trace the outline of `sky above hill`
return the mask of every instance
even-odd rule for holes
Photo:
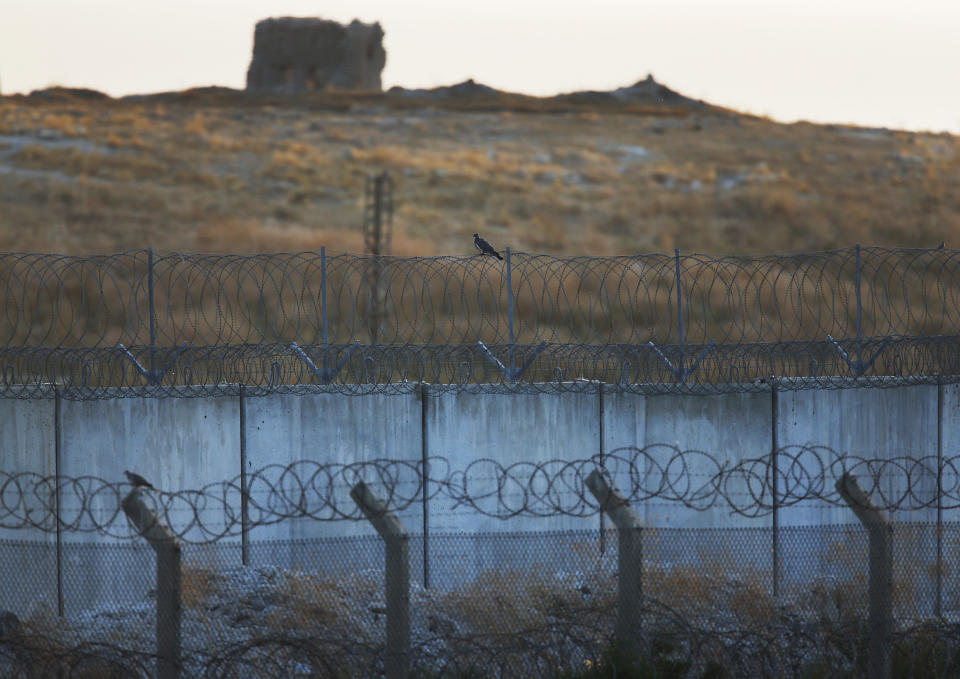
[[[269,16],[315,16],[347,22],[354,18],[382,23],[388,60],[383,75],[384,86],[427,87],[456,83],[469,78],[505,90],[541,95],[584,89],[609,89],[633,83],[649,74],[685,95],[783,121],[805,120],[960,133],[960,2],[953,0],[594,0],[585,3],[566,0],[324,0],[0,0],[0,91],[6,94],[57,85],[96,88],[115,96],[209,85],[243,88],[251,54],[254,23]]]

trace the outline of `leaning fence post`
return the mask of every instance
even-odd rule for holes
[[[409,586],[409,536],[400,519],[386,508],[386,504],[374,495],[362,480],[351,489],[350,495],[384,541],[386,549],[386,643],[385,676],[389,679],[407,679],[409,672],[410,651]]]
[[[640,616],[642,597],[642,524],[636,511],[630,507],[625,497],[609,484],[598,470],[594,469],[586,479],[586,485],[599,503],[601,511],[608,515],[618,530],[618,594],[617,615],[615,635],[618,642],[638,649],[641,631]]]
[[[181,544],[172,530],[161,522],[153,511],[147,507],[136,488],[122,500],[123,510],[157,554],[157,636],[158,679],[176,679],[180,676],[181,654]]]
[[[862,490],[854,476],[844,473],[836,483],[836,489],[868,531],[869,545],[869,636],[868,679],[890,679],[892,672],[890,642],[893,629],[892,598],[892,575],[893,559],[892,526],[886,514],[874,506],[869,496]]]

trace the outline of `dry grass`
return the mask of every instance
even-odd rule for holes
[[[396,179],[396,254],[470,254],[470,234],[479,230],[500,247],[560,254],[614,254],[679,249],[722,254],[820,250],[855,243],[896,246],[960,245],[960,141],[951,136],[805,124],[785,125],[729,112],[552,104],[532,98],[492,98],[443,104],[370,95],[335,94],[297,98],[256,98],[191,92],[132,101],[91,101],[64,96],[44,101],[11,96],[0,100],[0,250],[95,252],[154,246],[164,250],[255,252],[319,247],[358,250],[364,175],[387,168]]]
[[[497,246],[544,253],[601,255],[681,250],[720,254],[812,251],[853,244],[935,247],[940,241],[960,247],[960,139],[950,136],[805,124],[785,125],[729,112],[554,104],[523,97],[440,103],[343,93],[275,98],[189,92],[128,101],[92,101],[64,95],[45,100],[16,97],[0,98],[0,251],[90,253],[146,248],[193,252],[361,251],[364,176],[387,169],[395,178],[393,255],[473,254],[471,233],[480,232]],[[518,292],[517,314],[537,313],[541,322],[580,332],[596,322],[587,315],[597,298],[616,294],[595,276],[581,281],[573,273]],[[715,285],[702,295],[713,313],[703,329],[689,328],[690,341],[725,338],[733,315],[720,274]],[[460,300],[443,299],[448,315],[434,320],[441,332],[463,322]],[[760,301],[783,296],[793,283],[781,276],[755,292]],[[799,337],[805,330],[802,318],[796,327],[765,328],[762,339]],[[923,287],[910,278],[901,304],[917,307]],[[940,328],[936,313],[918,321],[917,333]],[[608,341],[617,341],[624,319],[611,316]],[[643,313],[660,316],[665,310],[655,305]],[[405,294],[405,305],[427,303]]]

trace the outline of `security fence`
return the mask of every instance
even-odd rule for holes
[[[26,473],[0,475],[0,559],[4,572],[0,620],[0,672],[5,676],[249,677],[388,676],[604,677],[628,671],[674,677],[953,677],[960,671],[960,572],[957,563],[960,458],[948,452],[919,459],[855,458],[821,446],[792,446],[730,465],[721,454],[660,444],[573,459],[506,466],[480,459],[459,470],[440,458],[423,461],[372,460],[354,464],[303,462],[268,467],[198,489],[157,490],[93,477],[47,477]],[[422,502],[449,505],[501,522],[503,530],[452,534],[424,533],[401,516]],[[722,520],[733,514],[754,523],[740,529],[659,525],[636,518],[656,505]],[[797,511],[842,506],[850,521],[832,525],[798,524]],[[244,540],[254,530],[299,523],[314,534],[270,540]],[[520,518],[545,520],[545,531],[509,532],[512,520]],[[551,531],[551,520],[572,517],[592,521],[592,527]],[[353,538],[323,532],[349,521]],[[378,532],[355,535],[370,522]],[[173,624],[162,611],[179,611]]]
[[[864,377],[900,378],[925,384],[959,373],[960,251],[854,248],[787,256],[721,257],[682,254],[605,257],[558,257],[507,252],[503,261],[490,257],[369,257],[311,252],[254,256],[157,254],[150,250],[91,257],[26,254],[0,254],[0,394],[29,397],[31,384],[55,383],[72,398],[95,398],[111,387],[144,387],[149,395],[207,395],[240,383],[260,391],[297,390],[318,386],[346,393],[403,392],[422,382],[456,389],[497,383],[521,390],[561,390],[579,380],[599,380],[626,389],[736,391],[770,378],[805,378],[793,386],[855,386]]]

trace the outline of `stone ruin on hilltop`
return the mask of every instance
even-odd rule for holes
[[[247,74],[247,91],[298,91],[331,89],[381,91],[381,73],[386,61],[386,53],[382,44],[384,33],[379,23],[366,24],[356,20],[345,26],[337,22],[315,18],[268,18],[257,23],[255,29],[253,55]]]

